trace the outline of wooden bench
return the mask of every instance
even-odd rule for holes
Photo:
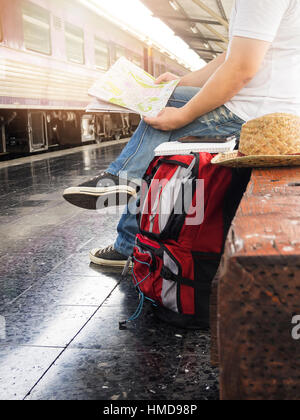
[[[300,314],[300,168],[253,170],[252,177],[238,211],[229,234],[218,280],[215,284],[211,303],[213,340],[212,349],[212,364],[219,362],[221,399],[226,400],[271,399],[300,399],[300,360],[297,352],[300,348],[300,342],[292,338],[292,317]]]

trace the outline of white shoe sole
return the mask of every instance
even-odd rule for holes
[[[78,194],[85,195],[89,195],[99,197],[105,194],[122,193],[126,193],[132,195],[136,195],[136,191],[137,190],[132,187],[124,185],[120,185],[122,186],[100,187],[102,188],[82,187],[72,187],[65,190],[63,194],[64,196]]]

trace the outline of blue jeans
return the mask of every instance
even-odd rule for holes
[[[107,171],[112,174],[118,176],[122,176],[122,173],[126,173],[129,180],[137,181],[141,180],[154,157],[154,151],[160,144],[171,141],[176,141],[187,136],[227,136],[235,135],[239,137],[244,121],[239,118],[224,106],[223,106],[207,114],[194,121],[194,122],[178,130],[167,132],[160,131],[153,128],[142,121],[131,139],[121,154],[110,166]],[[135,238],[138,231],[138,227],[135,215],[127,207],[118,225],[118,237],[114,245],[115,249],[120,253],[128,257],[132,255],[135,242]],[[179,108],[183,106],[198,93],[200,89],[191,87],[178,87],[173,94],[168,103],[168,106]]]

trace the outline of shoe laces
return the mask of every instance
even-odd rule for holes
[[[110,245],[112,246],[109,246],[103,249],[98,252],[98,255],[101,255],[105,253],[114,251],[114,246]]]

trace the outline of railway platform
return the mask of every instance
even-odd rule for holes
[[[108,143],[26,158],[20,160],[0,163],[0,334],[0,399],[63,400],[218,400],[218,371],[210,366],[210,335],[206,332],[187,332],[158,322],[153,316],[150,308],[145,306],[142,316],[125,331],[119,331],[119,321],[130,317],[138,305],[138,297],[131,282],[130,276],[122,279],[120,272],[108,269],[104,270],[89,263],[88,251],[92,248],[110,245],[114,240],[118,216],[110,214],[105,215],[78,209],[63,201],[62,192],[68,186],[77,185],[104,170],[119,153],[125,141],[112,144]]]

